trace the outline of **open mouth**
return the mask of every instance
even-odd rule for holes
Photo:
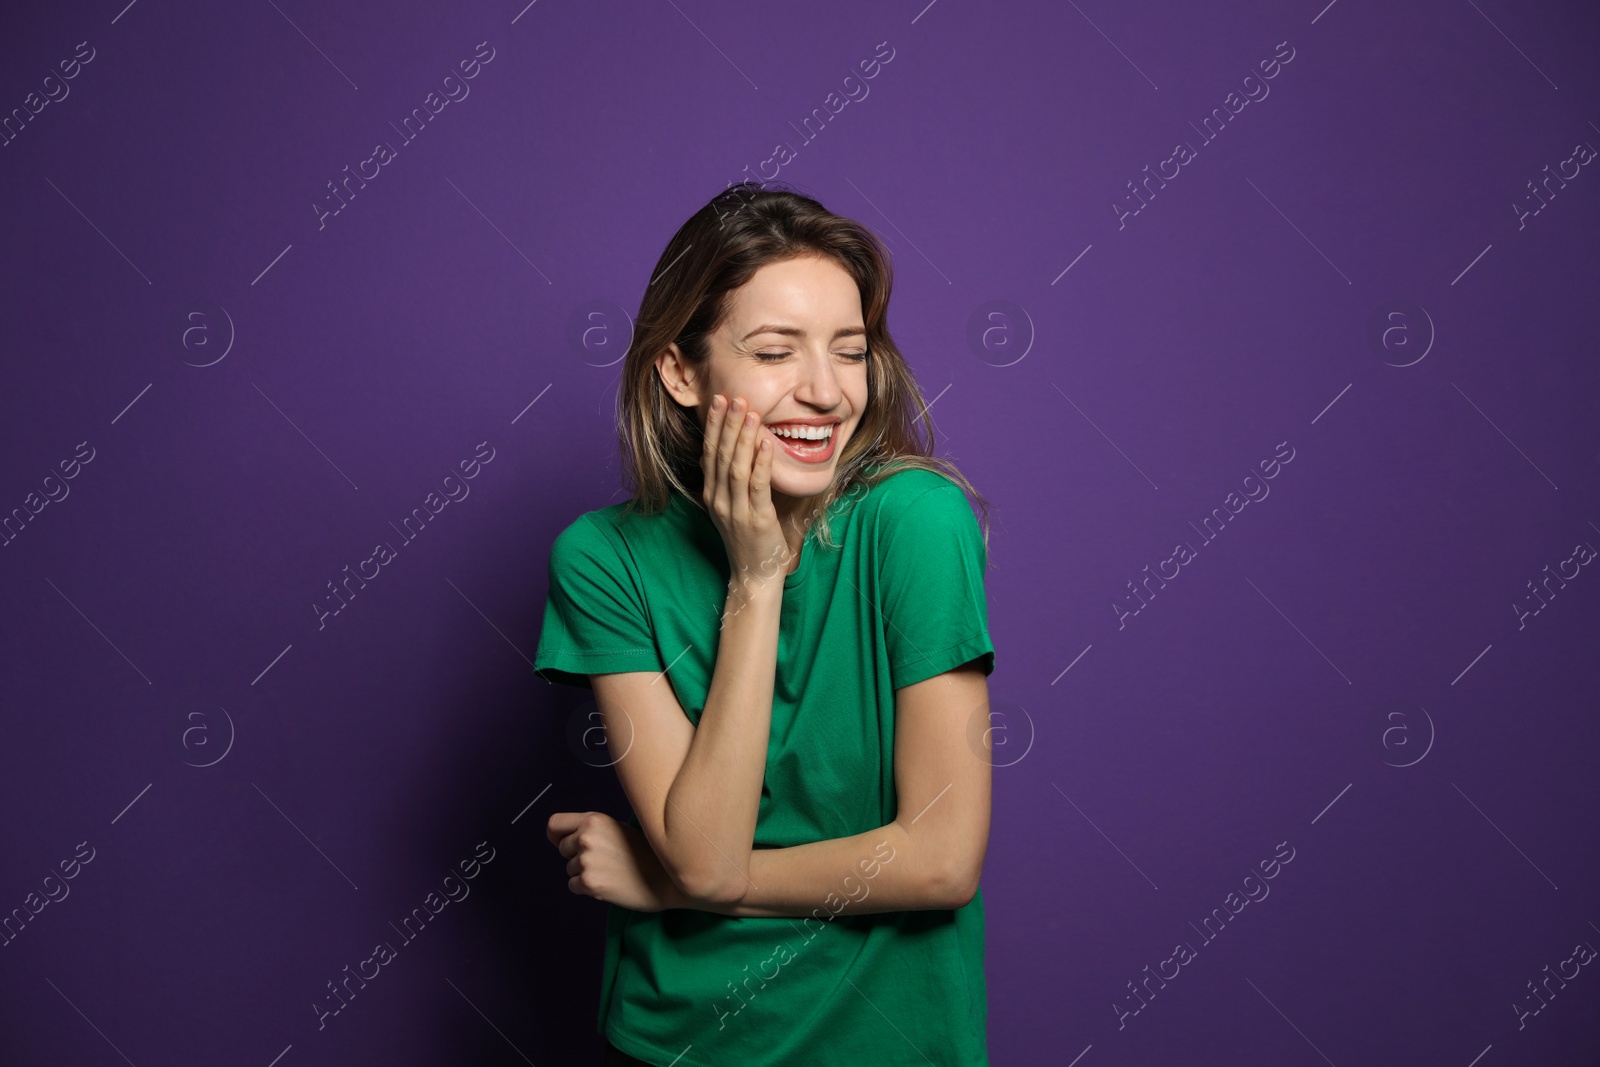
[[[769,427],[769,431],[787,454],[803,462],[812,463],[825,462],[832,457],[837,433],[837,424],[820,427],[782,427],[782,433]]]

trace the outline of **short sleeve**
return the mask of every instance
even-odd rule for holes
[[[989,634],[985,589],[986,551],[979,525],[962,489],[940,474],[941,484],[916,494],[905,505],[884,510],[887,522],[881,571],[885,639],[893,688],[899,689],[977,660],[986,675],[994,670],[994,648]]]
[[[591,689],[588,675],[664,669],[654,643],[638,584],[602,528],[586,515],[558,534],[552,545],[548,565],[548,594],[541,633],[534,659],[534,672],[547,681]]]

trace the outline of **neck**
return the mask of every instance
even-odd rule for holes
[[[794,498],[774,493],[774,504],[784,536],[796,559],[789,570],[798,565],[798,557],[808,531],[819,512],[820,497]]]

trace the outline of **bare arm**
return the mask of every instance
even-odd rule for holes
[[[768,754],[779,626],[783,593],[781,571],[775,580],[729,590],[713,674],[704,706],[679,769],[665,797],[664,834],[686,862],[675,880],[709,902],[737,899],[754,884],[751,857]]]
[[[724,407],[725,397],[717,395],[706,417],[702,464],[705,480],[702,503],[723,541],[730,564],[730,579],[712,677],[697,726],[690,723],[662,675],[634,672],[594,676],[593,684],[610,742],[626,719],[627,757],[617,756],[617,772],[647,840],[675,885],[694,898],[718,902],[738,899],[750,884],[750,859],[767,759],[784,579],[791,553],[769,495],[773,444],[761,436],[760,418],[738,397]]]
[[[929,870],[928,849],[918,854],[914,838],[896,821],[866,833],[783,848],[756,849],[751,852],[751,885],[741,901],[709,901],[669,891],[663,907],[693,909],[728,915],[760,917],[813,916],[825,920],[845,910],[862,913],[954,908],[962,905]]]
[[[897,691],[895,766],[898,814],[894,821],[866,833],[783,848],[749,850],[749,883],[737,900],[708,900],[680,892],[665,905],[739,916],[832,916],[846,909],[856,913],[959,908],[975,897],[987,846],[992,768],[989,757],[987,677],[975,667],[962,667]],[[976,716],[983,717],[979,729],[970,729]]]
[[[671,879],[687,898],[714,903],[738,899],[751,884],[750,859],[766,765],[782,593],[782,567],[774,566],[777,576],[762,582],[762,575],[739,575],[730,584],[712,679],[697,727],[690,723],[663,673],[631,672],[590,676],[619,778],[649,844]]]

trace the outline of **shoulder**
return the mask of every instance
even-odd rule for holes
[[[582,513],[556,535],[551,548],[551,566],[592,564],[616,569],[639,557],[651,558],[662,537],[670,537],[677,509],[670,505],[663,513],[649,514],[636,510],[630,500]]]
[[[863,520],[879,558],[914,557],[929,551],[941,551],[951,543],[976,544],[978,552],[986,557],[985,541],[972,505],[961,485],[941,471],[911,466],[894,472],[872,486],[862,502]]]
[[[877,514],[891,522],[915,515],[957,516],[956,506],[971,511],[960,485],[942,472],[918,467],[911,467],[895,471],[871,487],[868,498],[875,502]]]
[[[597,524],[594,518],[595,512],[587,512],[580,515],[559,532],[552,543],[552,557],[558,554],[567,555],[581,552],[597,544],[603,545],[607,541],[601,524]]]
[[[614,562],[618,556],[615,540],[620,537],[619,524],[621,504],[582,513],[558,533],[551,545],[550,560],[552,569],[595,563]]]

